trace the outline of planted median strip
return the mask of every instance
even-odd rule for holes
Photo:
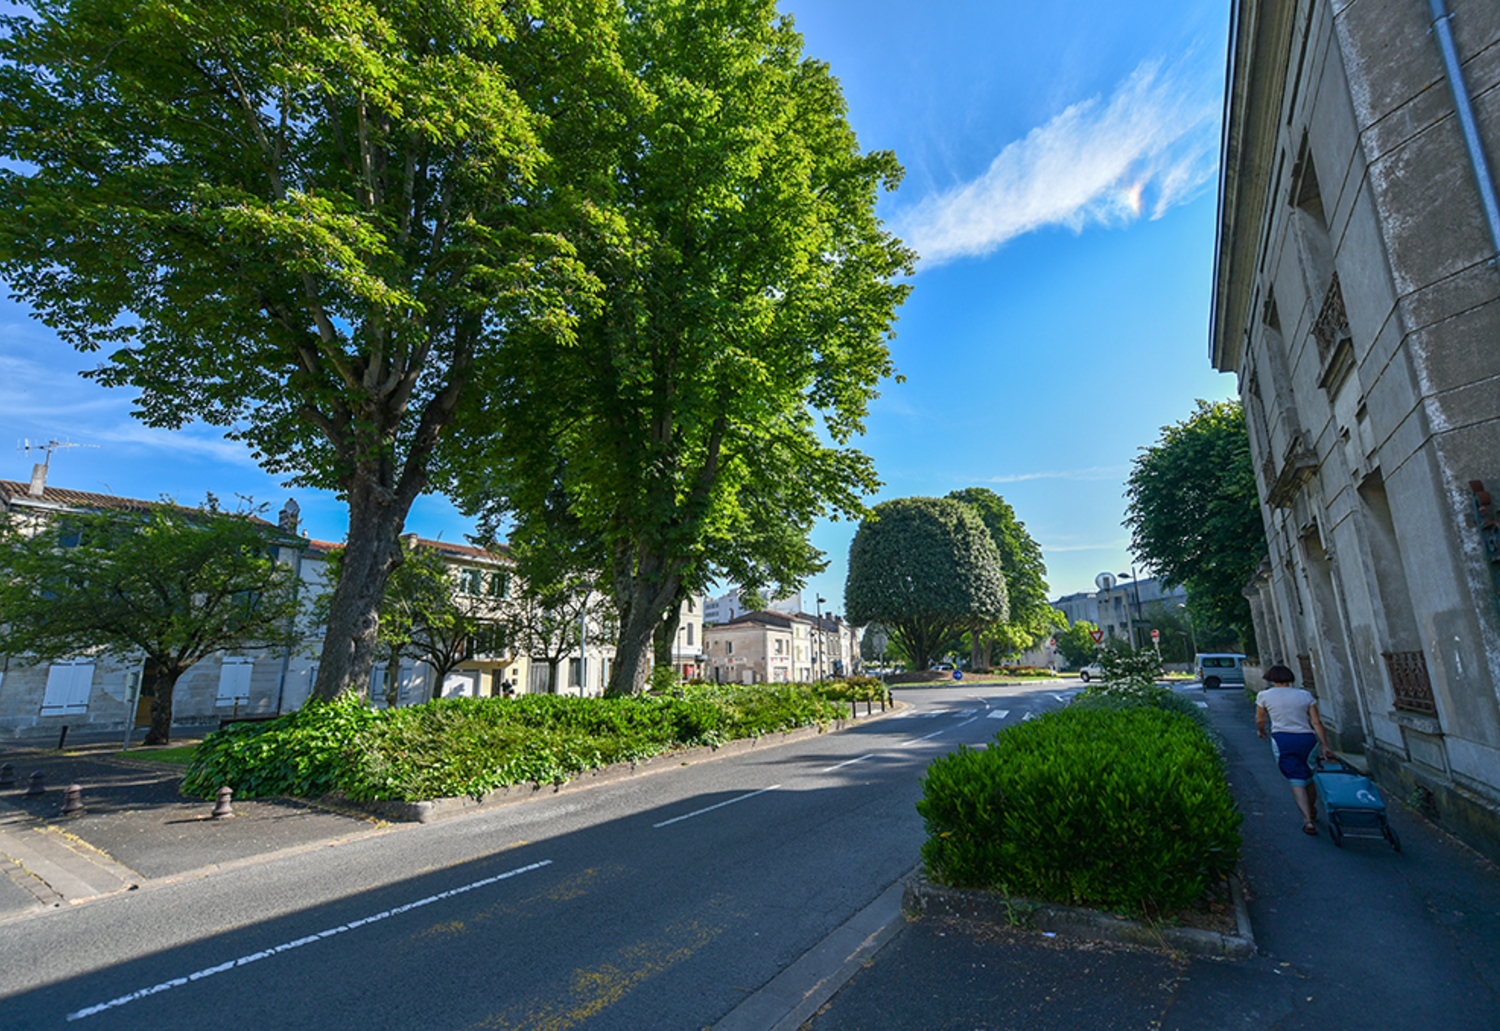
[[[235,724],[207,738],[199,747],[184,779],[184,793],[209,798],[222,786],[233,787],[236,798],[283,796],[314,798],[338,791],[354,802],[417,802],[443,798],[478,797],[514,785],[562,783],[580,774],[618,763],[640,762],[665,753],[834,723],[849,714],[851,703],[883,691],[878,681],[858,679],[817,684],[737,685],[686,685],[675,695],[599,699],[530,694],[513,699],[452,699],[396,709],[371,710],[354,699],[311,705],[267,724]]]

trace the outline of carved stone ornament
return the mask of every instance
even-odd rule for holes
[[[1334,346],[1351,335],[1337,271],[1333,276],[1312,332],[1318,343],[1320,359],[1325,359]]]

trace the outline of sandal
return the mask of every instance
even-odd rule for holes
[[[1306,821],[1303,825],[1303,832],[1306,834],[1316,836],[1318,832],[1316,823],[1312,821]]]

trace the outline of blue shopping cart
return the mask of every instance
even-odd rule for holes
[[[1388,822],[1385,803],[1378,789],[1372,781],[1338,758],[1326,757],[1319,760],[1313,776],[1317,792],[1326,808],[1331,834],[1335,845],[1342,847],[1346,834],[1353,837],[1384,838],[1397,853],[1401,851],[1400,839]]]

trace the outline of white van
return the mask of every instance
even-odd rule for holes
[[[1195,674],[1205,689],[1213,689],[1223,686],[1244,686],[1245,680],[1243,665],[1246,655],[1234,653],[1200,653],[1195,656]]]

